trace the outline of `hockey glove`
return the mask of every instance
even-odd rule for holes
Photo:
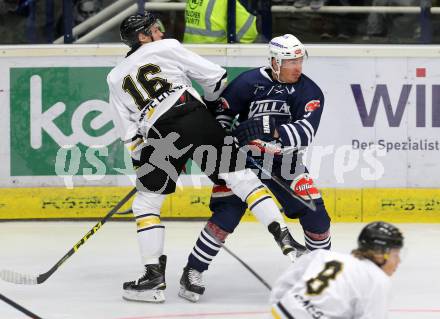
[[[282,150],[282,145],[278,142],[274,136],[276,126],[275,119],[269,116],[266,115],[250,119],[243,122],[233,131],[234,136],[237,140],[240,147],[248,145],[252,148],[258,149],[261,153],[267,153],[277,155],[281,154]]]
[[[248,145],[249,148],[258,150],[260,153],[264,153],[274,155],[281,155],[283,150],[281,143],[280,143],[276,141],[266,142],[259,139],[255,139],[257,140],[250,141]]]

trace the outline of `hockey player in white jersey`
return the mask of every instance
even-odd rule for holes
[[[163,254],[164,238],[164,227],[160,219],[160,210],[166,195],[175,192],[176,180],[186,162],[190,159],[194,160],[215,183],[225,182],[240,199],[246,202],[259,221],[267,227],[275,223],[281,230],[274,238],[284,254],[296,254],[296,249],[306,249],[292,238],[275,203],[266,188],[251,170],[235,167],[234,158],[239,152],[232,146],[230,165],[220,165],[222,150],[226,135],[223,129],[207,109],[200,96],[191,86],[191,80],[197,81],[204,90],[204,96],[207,101],[216,101],[223,90],[226,82],[226,70],[186,49],[175,39],[164,39],[158,20],[148,12],[143,15],[137,14],[125,18],[120,26],[121,38],[131,48],[126,57],[109,74],[107,78],[110,94],[110,103],[114,112],[115,122],[121,137],[130,150],[137,177],[136,185],[138,192],[133,202],[132,209],[136,219],[138,243],[145,272],[140,278],[123,284],[123,295],[124,299],[152,302],[164,302],[166,256]],[[199,147],[213,147],[216,155],[212,171],[207,156],[197,152]],[[186,271],[184,281],[189,286],[198,278]],[[215,229],[209,235],[212,241],[217,242]]]
[[[290,318],[301,319],[383,319],[387,317],[387,307],[391,281],[390,277],[396,270],[400,262],[400,251],[403,246],[403,235],[395,226],[384,222],[373,222],[363,228],[358,238],[358,246],[351,255],[323,250],[316,250],[299,258],[278,280],[271,293],[272,317],[279,319]]]

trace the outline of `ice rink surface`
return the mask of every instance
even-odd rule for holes
[[[200,222],[164,222],[166,229],[165,252],[168,256],[166,302],[162,304],[152,304],[126,301],[121,298],[122,282],[137,279],[142,270],[136,239],[135,223],[117,221],[106,224],[43,284],[32,286],[17,285],[0,281],[0,292],[45,319],[129,319],[176,318],[269,318],[268,290],[250,274],[247,270],[225,251],[221,252],[204,277],[207,288],[199,303],[194,304],[178,297],[179,279],[187,258],[204,223]],[[389,319],[439,319],[440,313],[440,224],[398,224],[405,236],[407,250],[403,262],[393,278],[393,295]],[[0,269],[9,269],[34,275],[46,272],[97,222],[0,222]],[[289,261],[282,255],[268,232],[259,223],[242,223],[226,243],[228,247],[250,265],[271,285],[288,265]],[[333,250],[348,252],[355,246],[357,235],[364,224],[337,224],[332,225]],[[27,317],[0,300],[0,319],[18,319]],[[298,224],[291,224],[296,238],[303,241],[302,232]]]

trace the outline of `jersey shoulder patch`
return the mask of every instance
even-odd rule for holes
[[[312,100],[308,102],[307,102],[305,106],[305,111],[306,113],[311,112],[319,108],[320,108],[320,100]]]

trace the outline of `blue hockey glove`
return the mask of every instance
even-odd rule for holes
[[[270,141],[275,139],[274,134],[276,126],[275,125],[275,119],[274,119],[266,115],[265,116],[255,117],[242,122],[240,124],[233,132],[238,141],[240,146],[248,145],[250,141],[260,139],[266,141]]]
[[[262,153],[267,153],[277,155],[282,153],[282,145],[274,137],[276,125],[275,119],[265,115],[255,118],[249,119],[241,123],[233,132],[234,138],[235,136],[240,147],[247,145],[258,150]]]

